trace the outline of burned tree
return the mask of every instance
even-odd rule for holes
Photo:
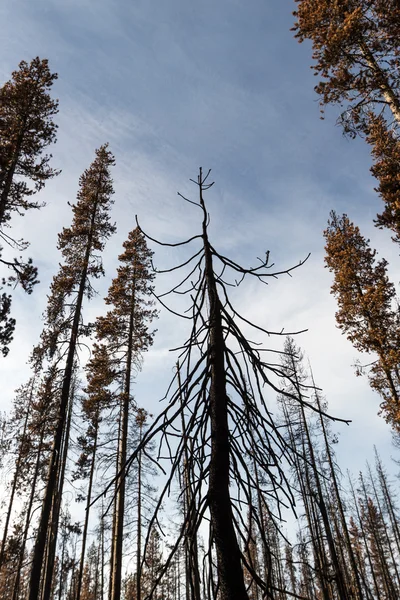
[[[266,597],[273,597],[274,585],[266,582],[256,573],[247,559],[245,548],[248,537],[248,514],[252,519],[253,528],[258,530],[263,543],[267,544],[261,515],[252,499],[256,497],[259,484],[254,474],[254,463],[265,477],[261,492],[275,502],[275,511],[279,517],[281,506],[293,506],[293,497],[284,472],[284,463],[290,460],[289,448],[275,423],[266,399],[265,389],[275,393],[281,392],[280,381],[287,376],[279,365],[266,359],[268,350],[251,341],[241,332],[238,323],[243,323],[266,335],[283,335],[254,325],[234,309],[227,292],[228,285],[238,286],[249,276],[263,282],[282,274],[288,274],[304,262],[290,269],[274,272],[267,256],[257,267],[244,268],[218,252],[210,242],[208,234],[209,218],[203,196],[213,185],[201,170],[196,183],[200,199],[196,202],[181,196],[184,200],[200,209],[202,216],[202,232],[181,243],[165,244],[149,239],[164,246],[181,247],[193,242],[200,242],[200,248],[187,260],[173,268],[157,272],[170,274],[182,268],[187,270],[181,281],[168,292],[157,296],[163,306],[169,293],[182,294],[191,300],[189,309],[179,316],[191,322],[190,338],[178,349],[180,367],[168,390],[168,405],[155,420],[125,465],[125,476],[140,451],[146,452],[147,443],[159,438],[158,464],[162,466],[165,460],[169,466],[165,484],[160,493],[155,511],[150,521],[145,546],[147,546],[154,526],[159,526],[159,510],[183,464],[191,484],[190,503],[186,510],[185,518],[164,566],[146,597],[151,598],[185,538],[188,524],[194,537],[204,519],[210,523],[205,559],[209,564],[208,572],[213,574],[216,555],[217,581],[210,584],[211,595],[222,600],[248,600],[243,571],[244,567]],[[302,398],[293,397],[307,408],[312,408],[303,393]],[[187,439],[191,440],[191,455],[185,460]],[[182,412],[185,416],[185,436],[182,436],[181,421]],[[275,520],[271,510],[268,519]]]

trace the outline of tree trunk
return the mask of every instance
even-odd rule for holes
[[[376,61],[371,51],[365,41],[361,41],[360,46],[361,51],[369,67],[376,77],[383,97],[390,109],[397,123],[400,124],[400,101],[396,94],[390,85],[386,76]]]
[[[203,238],[205,258],[205,274],[209,305],[209,343],[208,352],[211,369],[211,377],[209,395],[211,430],[211,454],[209,470],[209,479],[208,500],[216,549],[219,581],[219,600],[248,600],[241,563],[241,555],[234,528],[232,507],[229,491],[229,477],[230,451],[226,383],[224,352],[225,345],[221,319],[221,305],[218,295],[212,261],[212,256],[207,234],[207,215],[202,194],[202,171],[200,170],[199,182],[200,188],[200,204],[204,211],[203,230]]]
[[[315,395],[319,412],[319,417],[323,434],[326,452],[330,469],[331,480],[333,484],[335,492],[336,503],[339,510],[342,531],[345,537],[347,553],[350,559],[350,563],[352,570],[356,591],[356,597],[362,600],[363,596],[362,589],[357,566],[353,550],[351,543],[343,505],[336,475],[336,471],[333,462],[331,450],[328,440],[324,419],[321,410],[321,403],[317,392],[316,390]],[[311,371],[313,385],[315,389],[314,379]]]
[[[198,561],[198,553],[197,534],[194,528],[194,523],[196,508],[193,504],[192,487],[192,483],[189,470],[189,445],[190,441],[187,436],[185,418],[183,410],[183,406],[182,389],[179,363],[177,363],[178,387],[179,385],[182,413],[181,411],[182,434],[184,442],[184,458],[183,473],[184,471],[183,483],[185,491],[184,498],[184,517],[186,521],[185,548],[185,564],[186,586],[186,596],[187,600],[200,600],[201,596],[200,587],[200,575]]]
[[[349,475],[349,483],[353,498],[357,516],[358,522],[361,532],[368,561],[370,568],[377,600],[381,600],[381,596],[377,582],[375,574],[374,567],[369,549],[368,542],[366,535],[364,526],[359,510],[359,508],[353,485]]]
[[[24,558],[26,546],[31,519],[32,511],[36,488],[37,479],[39,474],[39,470],[44,434],[42,428],[41,436],[39,442],[35,467],[34,475],[31,486],[30,496],[27,508],[23,538],[20,551],[18,563],[16,571],[16,577],[14,581],[12,594],[11,596],[12,600],[17,600],[19,591],[20,579]]]
[[[125,499],[126,477],[124,470],[126,462],[127,454],[128,427],[131,384],[132,361],[133,357],[133,341],[135,309],[135,277],[133,277],[132,287],[131,308],[129,326],[129,332],[124,385],[124,391],[121,400],[122,422],[118,454],[118,463],[116,501],[116,513],[115,530],[113,544],[114,546],[111,579],[111,600],[120,600],[121,592],[122,566],[123,533],[124,521]]]
[[[30,395],[23,427],[22,439],[20,445],[15,468],[15,471],[12,483],[11,493],[8,505],[2,541],[0,551],[0,568],[3,564],[6,544],[7,540],[9,524],[12,512],[17,483],[20,472],[23,450],[23,445],[27,429],[28,421],[30,413],[31,404],[33,392],[34,380],[33,378],[30,391]]]
[[[136,600],[141,600],[141,563],[142,559],[141,552],[141,524],[142,514],[141,508],[142,480],[142,452],[140,449],[138,456],[138,495],[137,518],[137,545],[136,568],[137,569],[136,576]],[[142,440],[142,424],[140,424],[140,429],[139,446]]]
[[[48,552],[44,578],[44,587],[42,596],[42,600],[50,600],[52,588],[52,584],[58,532],[60,510],[61,510],[62,497],[69,444],[69,439],[72,416],[73,400],[73,392],[72,392],[69,405],[66,428],[63,441],[62,452],[62,458],[58,475],[58,484],[54,499],[50,529],[50,535],[48,541]]]
[[[89,521],[92,490],[93,485],[95,460],[97,448],[98,432],[98,413],[95,417],[96,421],[93,445],[92,458],[91,462],[86,504],[84,526],[82,534],[82,544],[80,562],[77,584],[76,600],[80,600],[82,587],[82,581],[84,566],[86,545]]]

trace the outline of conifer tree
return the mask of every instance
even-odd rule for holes
[[[387,107],[393,117],[400,125],[400,85],[397,75],[400,64],[399,53],[400,9],[396,0],[296,0],[298,6],[295,15],[297,20],[294,27],[297,39],[301,42],[309,38],[313,44],[314,72],[324,79],[315,86],[323,105],[331,103],[343,105],[346,101],[348,106],[343,118],[346,126],[352,130],[364,125],[364,116],[376,109],[380,112]]]
[[[115,398],[119,406],[119,444],[117,452],[117,470],[115,488],[116,497],[115,501],[112,549],[111,582],[111,600],[118,600],[121,594],[122,572],[122,558],[126,484],[124,470],[127,457],[127,449],[130,411],[135,408],[132,392],[132,381],[135,374],[140,368],[143,354],[152,343],[154,334],[148,330],[148,326],[156,315],[151,297],[154,274],[151,270],[151,262],[152,252],[148,249],[146,241],[139,229],[135,228],[129,235],[124,245],[124,251],[119,257],[120,266],[117,271],[117,276],[113,281],[106,298],[106,303],[112,307],[104,317],[99,317],[96,322],[96,333],[99,344],[95,349],[94,356],[97,361],[101,353],[108,358],[108,368],[103,366],[101,372],[95,370],[96,363],[93,363],[92,376],[100,380],[103,374],[103,387],[110,386],[115,393]]]
[[[52,99],[49,92],[58,75],[50,71],[47,60],[37,57],[29,64],[23,60],[20,64],[19,69],[12,74],[12,79],[4,84],[0,89],[0,263],[11,271],[11,275],[3,280],[8,287],[18,284],[30,295],[37,280],[37,269],[29,258],[26,262],[21,258],[7,259],[2,256],[5,244],[20,251],[26,249],[29,243],[16,239],[6,231],[14,215],[22,215],[30,209],[39,209],[44,205],[31,198],[34,194],[42,189],[47,181],[59,173],[49,165],[52,156],[43,154],[45,148],[56,141],[56,126],[52,119],[58,113],[58,101]],[[3,355],[7,355],[15,326],[15,321],[10,315],[12,295],[4,291],[0,297],[0,344]]]
[[[113,191],[110,169],[115,163],[114,159],[106,144],[97,150],[95,160],[80,178],[80,186],[76,204],[72,206],[73,214],[72,227],[63,229],[59,237],[58,247],[61,251],[64,261],[52,282],[46,315],[46,324],[37,355],[62,364],[62,380],[59,398],[59,408],[54,433],[53,443],[44,497],[34,549],[30,581],[30,600],[37,600],[52,506],[57,496],[61,502],[63,481],[59,479],[63,443],[69,444],[65,434],[68,421],[75,362],[79,338],[89,330],[82,322],[82,309],[84,298],[91,298],[95,292],[90,281],[103,275],[103,268],[100,254],[107,240],[115,230],[115,226],[110,223],[109,212],[112,202],[111,198]],[[57,529],[53,535],[54,545],[57,537]]]
[[[399,244],[400,216],[397,199],[399,191],[399,164],[400,146],[398,138],[400,127],[400,87],[398,73],[400,66],[400,50],[399,33],[400,9],[397,0],[295,0],[298,4],[295,27],[296,36],[300,42],[308,39],[313,42],[314,74],[322,78],[315,88],[321,99],[321,105],[338,104],[345,108],[340,117],[345,133],[364,136],[372,148],[372,155],[375,162],[371,170],[379,183],[377,190],[385,204],[384,212],[378,215],[376,223],[379,227],[387,227],[394,232],[394,240]]]
[[[358,351],[377,356],[369,370],[369,379],[371,387],[379,393],[382,399],[381,410],[386,421],[395,429],[400,428],[400,343],[400,336],[398,316],[392,306],[395,296],[395,290],[387,275],[387,263],[384,259],[376,261],[376,252],[370,249],[369,242],[361,234],[358,228],[344,215],[340,218],[332,211],[328,227],[324,234],[326,241],[326,265],[334,275],[334,282],[331,289],[338,302],[338,309],[336,319],[339,327]]]

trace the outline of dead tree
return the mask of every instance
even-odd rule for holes
[[[252,568],[244,551],[248,537],[248,514],[252,519],[252,525],[266,544],[261,514],[252,499],[257,497],[260,482],[256,480],[253,464],[263,475],[262,494],[275,500],[278,516],[282,506],[293,506],[294,498],[284,472],[284,464],[291,460],[290,451],[270,411],[266,392],[271,391],[271,398],[281,391],[279,382],[288,376],[279,365],[266,357],[276,351],[263,348],[256,342],[251,341],[240,331],[239,322],[264,335],[282,335],[283,331],[273,332],[253,324],[233,307],[228,294],[228,286],[238,287],[245,279],[254,278],[263,283],[284,274],[288,275],[305,261],[289,269],[274,272],[268,253],[258,266],[245,268],[218,252],[210,242],[208,234],[209,217],[203,195],[214,184],[208,182],[210,171],[204,176],[201,169],[195,184],[200,195],[197,202],[180,195],[183,200],[200,209],[202,217],[202,232],[181,243],[161,243],[145,234],[148,239],[163,246],[181,247],[194,242],[200,243],[200,248],[179,266],[156,272],[170,274],[182,268],[186,270],[180,282],[168,292],[156,296],[163,306],[176,315],[191,322],[191,331],[188,340],[179,348],[180,380],[176,372],[167,392],[168,404],[153,422],[123,469],[125,476],[141,450],[145,456],[147,445],[153,440],[159,440],[157,464],[166,473],[165,484],[161,489],[154,513],[150,521],[145,543],[145,552],[154,526],[159,527],[159,510],[184,463],[191,486],[190,495],[191,501],[186,511],[185,518],[165,563],[146,598],[151,598],[185,538],[189,526],[194,537],[204,519],[210,523],[206,559],[209,563],[208,573],[213,573],[216,555],[217,581],[210,583],[211,595],[220,600],[248,600],[243,571],[244,567],[267,598],[273,598],[277,590],[272,583],[268,585]],[[178,293],[191,300],[189,308],[182,314],[166,306],[165,297]],[[315,409],[306,399],[305,392],[300,398],[289,393],[290,397],[302,403],[305,408]],[[193,442],[190,455],[185,462],[186,442],[189,437]],[[185,436],[180,425],[182,412],[185,416]],[[284,590],[288,597],[297,597],[291,591]]]

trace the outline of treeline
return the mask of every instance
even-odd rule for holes
[[[218,573],[215,548],[204,527],[193,531],[189,514],[196,485],[187,467],[194,440],[186,435],[184,457],[171,484],[171,498],[165,502],[164,511],[159,510],[155,463],[161,459],[157,448],[149,446],[138,454],[124,481],[124,506],[120,513],[121,494],[118,487],[124,425],[124,396],[118,390],[113,398],[104,385],[104,377],[108,377],[104,354],[100,370],[94,370],[95,360],[89,362],[87,387],[83,390],[75,384],[71,397],[68,427],[73,429],[67,463],[65,448],[57,487],[62,486],[61,475],[68,484],[62,502],[53,501],[47,532],[38,596],[44,598],[46,578],[50,578],[48,598],[98,600],[111,597],[116,586],[120,597],[129,600],[147,597],[196,600],[218,597]],[[291,499],[286,503],[295,507],[298,523],[287,530],[285,500],[277,498],[263,468],[250,455],[248,463],[256,484],[249,502],[243,501],[240,544],[245,563],[243,573],[248,598],[258,600],[265,596],[285,600],[293,597],[332,599],[356,598],[395,600],[400,594],[400,514],[396,494],[377,451],[374,466],[370,466],[354,480],[349,473],[344,477],[336,462],[335,447],[337,439],[326,411],[326,403],[292,338],[287,338],[282,358],[283,387],[278,399],[277,423],[289,450],[287,475]],[[43,414],[44,403],[51,399],[44,391],[49,380],[44,378],[40,384],[32,380],[18,391],[12,421],[5,425],[3,468],[11,474],[4,503],[0,580],[1,598],[21,599],[28,597],[35,549],[32,542],[38,532],[37,512],[41,509],[52,453],[51,440],[54,434]],[[127,452],[139,446],[148,427],[149,416],[135,404],[131,396],[127,420]],[[303,398],[314,410],[310,412],[295,397]],[[85,510],[76,511],[75,502],[82,502]],[[109,492],[105,497],[100,494],[111,483]]]

